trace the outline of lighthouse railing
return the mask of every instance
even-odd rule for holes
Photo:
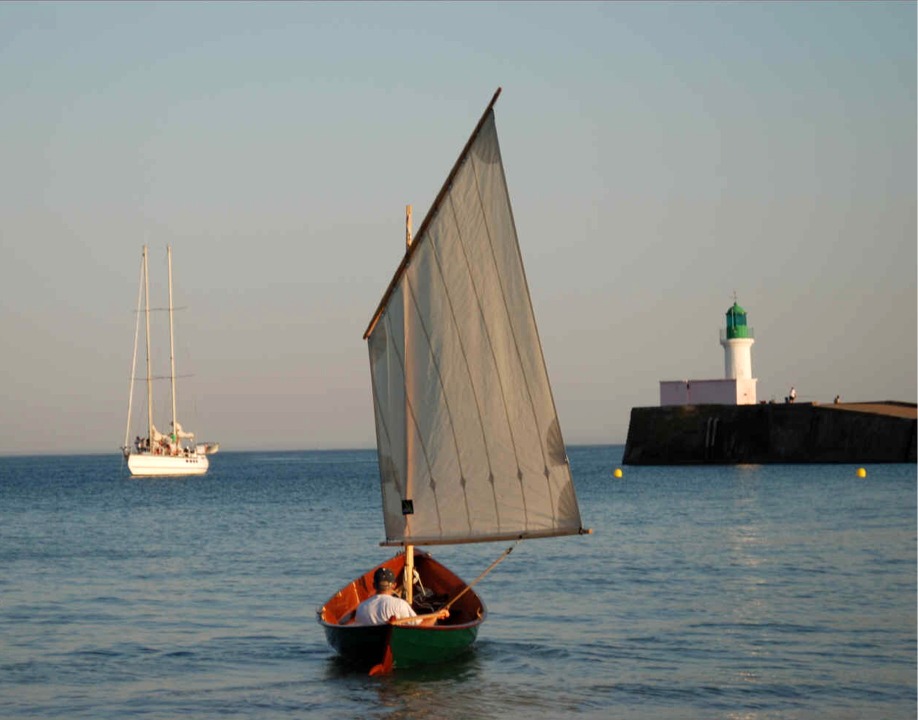
[[[744,326],[736,326],[725,329],[724,328],[720,329],[720,341],[723,342],[730,339],[742,339],[746,338],[750,339],[754,339],[754,332],[752,327],[742,325]]]

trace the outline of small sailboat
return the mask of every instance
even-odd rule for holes
[[[419,615],[432,615],[446,606],[450,617],[428,626],[393,620],[383,626],[360,626],[353,621],[358,604],[373,594],[374,568],[341,588],[316,613],[330,645],[344,657],[373,666],[373,673],[447,660],[468,649],[488,613],[472,586],[512,550],[512,545],[473,582],[468,584],[416,546],[513,541],[588,533],[583,527],[538,334],[523,266],[498,142],[493,107],[501,91],[497,89],[412,242],[409,208],[406,252],[365,333],[368,345],[386,540],[380,544],[403,549],[383,564],[401,578],[401,591]]]
[[[158,431],[153,422],[153,379],[151,367],[151,344],[148,259],[147,245],[143,245],[140,287],[138,292],[137,315],[128,408],[128,419],[122,451],[131,474],[135,476],[176,476],[199,475],[206,473],[209,466],[208,456],[218,451],[218,443],[202,442],[196,443],[194,433],[185,431],[177,418],[173,312],[172,255],[171,246],[167,247],[168,280],[169,300],[168,306],[170,337],[170,370],[172,419],[170,425],[171,431],[165,434]],[[129,443],[131,426],[138,339],[141,314],[145,320],[146,348],[146,437],[136,436],[133,445]]]

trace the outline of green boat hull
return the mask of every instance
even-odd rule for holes
[[[343,657],[357,666],[369,668],[383,661],[388,642],[392,655],[394,668],[401,669],[443,663],[458,657],[467,651],[477,638],[478,624],[468,627],[441,627],[351,626],[341,627],[325,626],[326,637],[330,645]]]
[[[451,660],[467,651],[477,637],[478,625],[462,628],[416,628],[394,627],[390,642],[394,668],[399,669],[441,663]]]

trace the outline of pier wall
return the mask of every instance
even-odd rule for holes
[[[693,405],[632,408],[623,463],[633,465],[813,463],[863,463],[916,462],[916,436],[918,429],[915,404],[886,402],[863,404],[820,405],[816,404]]]

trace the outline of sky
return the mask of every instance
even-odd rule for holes
[[[403,253],[405,204],[413,204],[416,229],[497,86],[496,120],[520,245],[566,443],[624,443],[632,407],[658,405],[660,380],[721,378],[725,371],[719,332],[735,295],[756,335],[751,359],[760,400],[782,400],[793,384],[801,401],[916,401],[916,126],[916,4],[908,2],[654,3],[0,3],[0,353],[0,454],[118,452],[126,431],[141,247],[150,245],[152,306],[166,307],[165,247],[172,245],[179,418],[184,426],[229,451],[374,447],[375,441],[367,352],[362,334]],[[168,374],[166,314],[154,313],[154,374]],[[168,383],[156,383],[157,426],[167,427]]]

